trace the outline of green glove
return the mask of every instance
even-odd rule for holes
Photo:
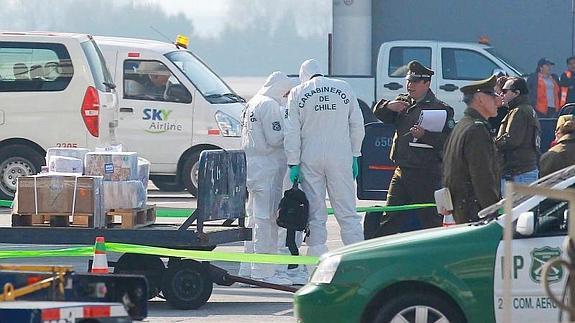
[[[359,173],[359,169],[358,158],[360,157],[353,157],[353,162],[352,166],[353,178],[356,179]]]
[[[302,182],[301,181],[299,177],[299,173],[300,169],[299,165],[290,165],[290,180],[292,184],[295,183],[296,179],[298,182]]]

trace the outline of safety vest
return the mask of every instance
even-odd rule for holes
[[[548,102],[546,93],[547,89],[543,76],[539,73],[538,75],[537,90],[536,104],[535,109],[539,112],[546,115],[549,107],[554,107],[557,111],[561,108],[559,100],[559,95],[560,91],[559,86],[555,80],[551,77],[552,82],[553,82],[554,102]]]
[[[567,97],[569,88],[567,87],[561,87],[560,103],[560,107],[564,106],[567,102]],[[570,79],[572,76],[572,72],[569,70],[568,69],[565,73],[566,77]]]

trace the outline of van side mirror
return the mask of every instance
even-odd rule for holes
[[[522,212],[517,220],[516,231],[523,236],[530,236],[534,233],[535,221],[535,217],[533,212]]]
[[[180,84],[171,84],[167,90],[166,95],[166,100],[172,102],[187,103],[191,103],[192,101],[192,97],[190,93],[184,85]]]

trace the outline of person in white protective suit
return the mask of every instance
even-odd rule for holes
[[[247,104],[242,117],[242,149],[246,152],[247,166],[247,189],[249,194],[248,207],[248,226],[253,228],[252,242],[246,242],[244,251],[267,254],[278,254],[278,227],[276,223],[278,205],[283,193],[283,180],[286,173],[286,158],[283,146],[284,125],[283,118],[283,111],[280,107],[281,102],[290,90],[293,84],[286,75],[280,72],[274,72],[267,79],[264,85]],[[249,276],[253,279],[278,284],[292,284],[291,280],[277,274],[278,265],[252,263],[250,270],[246,270],[246,263],[240,270],[240,275]]]
[[[326,252],[327,228],[327,210],[325,202],[326,189],[338,223],[342,240],[345,245],[363,241],[363,232],[360,217],[356,212],[354,181],[358,173],[358,158],[361,154],[361,147],[365,132],[362,115],[355,95],[347,82],[323,76],[316,61],[310,58],[301,65],[299,76],[302,83],[291,90],[288,99],[288,117],[286,122],[284,144],[292,182],[300,179],[302,189],[305,193],[310,204],[309,227],[310,232],[306,242],[308,246],[308,255],[319,256]]]

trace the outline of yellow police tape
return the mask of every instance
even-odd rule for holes
[[[186,258],[198,260],[235,262],[248,262],[270,264],[291,264],[314,265],[318,263],[318,257],[269,254],[251,254],[224,252],[189,250],[182,250],[158,247],[108,242],[105,244],[107,251],[119,253],[127,253],[153,255],[164,257]],[[0,250],[0,259],[29,258],[60,257],[88,257],[93,255],[94,246],[80,246],[70,248],[39,250]]]

